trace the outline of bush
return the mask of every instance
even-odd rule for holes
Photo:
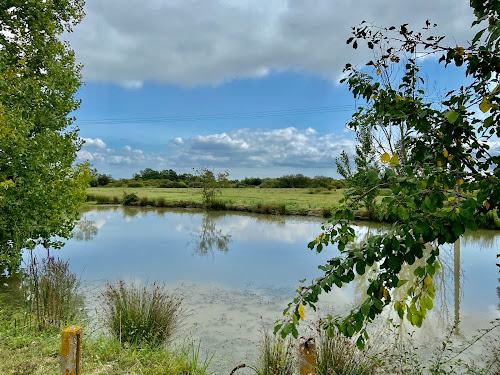
[[[161,197],[159,198],[157,198],[154,203],[156,204],[153,204],[157,207],[167,207],[167,203],[165,199],[166,198]]]
[[[135,188],[144,187],[144,184],[141,182],[130,182],[126,185],[128,185],[128,187]]]
[[[286,214],[286,205],[284,204],[269,204],[257,203],[256,209],[255,212],[260,213],[267,214],[282,215]]]
[[[134,193],[129,193],[131,194],[124,194],[124,196],[121,203],[123,204],[121,205],[128,206],[133,205],[139,201],[139,200],[138,196]]]
[[[141,206],[145,206],[150,205],[155,202],[153,202],[149,201],[147,197],[141,197],[139,200],[138,204]]]
[[[113,336],[117,338],[122,345],[127,344],[140,347],[147,346],[157,347],[166,343],[180,326],[184,312],[181,307],[182,297],[172,295],[167,292],[165,286],[155,282],[151,287],[134,284],[127,285],[124,281],[119,281],[117,286],[108,284],[107,290],[103,295],[104,302],[105,324]]]
[[[24,289],[26,294],[26,306],[28,315],[32,318],[36,326],[40,331],[47,330],[60,330],[63,325],[69,324],[81,314],[83,309],[83,301],[78,292],[79,286],[79,282],[74,274],[70,272],[68,263],[59,259],[55,260],[54,257],[47,257],[38,262],[36,258],[32,258],[29,267],[28,272],[23,281]]]

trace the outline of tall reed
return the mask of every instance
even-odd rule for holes
[[[278,336],[272,336],[265,332],[261,342],[260,350],[259,363],[257,367],[252,367],[256,374],[261,375],[291,375],[295,373],[294,352],[294,347],[291,340],[284,340]]]
[[[368,354],[369,348],[365,348],[363,351],[359,351],[356,345],[352,340],[347,338],[340,334],[336,334],[332,337],[329,336],[321,329],[317,341],[317,354],[315,367],[317,375],[335,375],[339,374],[346,375],[367,375],[375,373],[375,362]]]
[[[69,269],[69,262],[49,256],[38,261],[35,256],[31,258],[27,273],[24,278],[23,283],[26,295],[26,306],[28,313],[39,330],[59,330],[62,325],[74,323],[74,320],[83,312],[83,300],[79,292],[79,281],[75,274],[71,273]]]

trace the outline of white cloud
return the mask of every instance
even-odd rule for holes
[[[94,159],[93,154],[85,150],[81,150],[77,152],[77,160],[83,161],[86,160],[92,161]]]
[[[265,130],[241,129],[226,133],[207,135],[200,135],[184,140],[183,144],[167,144],[167,150],[169,157],[176,165],[184,167],[196,165],[202,162],[211,162],[214,166],[223,168],[236,167],[286,167],[309,168],[326,168],[334,166],[334,158],[340,155],[342,149],[352,153],[356,143],[349,139],[341,139],[336,135],[319,135],[312,127],[302,131],[292,127],[281,129]]]
[[[65,35],[76,52],[78,60],[84,64],[84,75],[86,80],[109,81],[131,88],[140,88],[145,80],[163,81],[181,85],[216,84],[241,77],[262,77],[274,71],[303,70],[334,79],[338,78],[346,62],[362,62],[372,55],[366,48],[355,51],[344,42],[349,36],[351,26],[357,26],[362,20],[373,21],[379,25],[387,26],[410,22],[410,27],[421,27],[427,18],[440,25],[433,34],[450,36],[447,43],[454,45],[471,38],[470,26],[473,16],[467,1],[446,0],[438,1],[424,0],[418,1],[404,0],[399,2],[360,0],[355,2],[334,0],[273,0],[259,1],[237,0],[171,0],[167,2],[155,0],[108,0],[104,1],[88,1],[85,8],[87,16],[72,34]]]
[[[106,144],[102,139],[98,138],[92,139],[94,138],[83,138],[81,139],[85,142],[84,143],[83,147],[91,147],[100,148],[102,149],[106,148]]]
[[[175,139],[174,137],[173,143],[178,145],[182,145],[184,142],[182,138],[180,137],[176,137]]]
[[[126,156],[122,156],[114,155],[115,156],[111,156],[108,158],[108,162],[111,164],[122,164],[124,163],[129,164],[133,161],[128,157]]]
[[[487,143],[489,147],[490,147],[489,152],[494,155],[499,155],[500,153],[500,140],[496,140],[498,141],[488,141]]]
[[[89,160],[100,173],[111,173],[115,178],[129,177],[143,169],[150,168],[157,170],[173,169],[180,173],[191,172],[193,167],[207,166],[230,171],[235,178],[249,176],[270,177],[293,173],[300,173],[308,175],[329,174],[334,173],[334,160],[344,149],[349,153],[354,153],[355,143],[354,139],[342,138],[337,134],[319,134],[313,127],[302,130],[292,127],[278,129],[240,129],[225,133],[193,136],[179,142],[178,138],[172,139],[161,153],[132,148],[128,145],[114,149],[106,149],[106,152],[82,150],[78,153],[78,160]]]

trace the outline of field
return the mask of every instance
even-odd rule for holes
[[[303,214],[323,216],[337,205],[343,194],[343,190],[310,189],[312,188],[296,189],[230,188],[223,189],[218,199],[222,204],[221,208],[230,210],[288,214]],[[135,193],[139,198],[143,198],[143,205],[165,206],[169,207],[178,206],[185,207],[190,205],[201,206],[202,202],[201,189],[190,188],[111,188],[99,187],[86,189],[90,200],[99,203],[118,203],[125,194]]]

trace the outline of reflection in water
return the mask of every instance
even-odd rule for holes
[[[458,323],[460,320],[460,253],[461,245],[460,247],[461,237],[454,244],[454,313],[456,325],[455,332],[458,336],[459,332],[459,327]]]
[[[195,255],[205,256],[214,251],[215,249],[226,254],[229,250],[228,246],[231,241],[231,235],[223,234],[222,230],[216,228],[215,220],[225,215],[222,213],[218,213],[208,212],[203,215],[201,226],[193,229],[191,234],[192,238],[191,242],[194,246]]]
[[[89,241],[93,239],[98,232],[98,229],[95,222],[92,220],[88,220],[82,217],[78,222],[73,231],[73,238],[77,241]]]
[[[495,243],[498,236],[498,232],[492,231],[480,231],[480,233],[474,232],[474,236],[467,232],[466,236],[459,239],[453,245],[453,254],[442,251],[438,259],[440,266],[433,278],[433,283],[436,289],[436,302],[440,304],[440,308],[433,311],[439,315],[438,319],[446,325],[455,325],[455,334],[460,336],[460,310],[461,296],[463,293],[463,287],[461,275],[461,241],[471,244],[479,244],[480,248],[491,248]],[[427,248],[423,258],[418,260],[412,265],[407,264],[403,265],[399,274],[400,280],[407,280],[411,281],[399,288],[394,290],[393,301],[403,300],[407,295],[409,290],[413,283],[415,268],[426,266],[426,259],[431,250],[430,244]],[[354,280],[356,300],[358,305],[362,303],[368,296],[366,292],[371,275],[376,275],[379,271],[379,264],[375,264],[367,269],[363,275],[357,275]],[[366,226],[366,233],[360,234],[360,230],[356,229],[357,239],[355,243],[350,244],[349,248],[360,247],[370,236],[383,234],[385,230],[385,226]],[[448,305],[451,295],[448,294],[448,287],[447,283],[453,278],[453,286],[454,320],[450,321]],[[497,293],[500,299],[500,287],[497,287]]]
[[[10,318],[11,314],[15,312],[18,309],[24,306],[25,302],[24,293],[22,289],[22,282],[23,272],[18,272],[20,273],[15,273],[9,276],[0,275],[0,306],[2,311],[2,315],[7,316],[7,318]]]
[[[306,244],[318,234],[323,219],[220,212],[205,212],[197,210],[110,206],[102,207],[96,206],[82,215],[74,240],[70,240],[61,251],[61,255],[70,259],[73,272],[82,275],[83,280],[99,282],[104,279],[132,278],[164,281],[168,283],[185,282],[203,285],[215,282],[232,290],[246,288],[267,290],[268,285],[279,291],[268,297],[282,296],[296,289],[298,279],[320,277],[317,265],[326,263],[330,258],[339,255],[333,245],[319,254],[311,254]],[[449,329],[457,318],[462,319],[460,334],[468,334],[474,328],[496,316],[500,295],[500,289],[495,286],[499,277],[496,262],[496,245],[500,236],[498,231],[481,231],[469,232],[454,246],[441,246],[439,261],[441,267],[433,277],[436,293],[434,308],[429,314],[429,322],[421,330],[423,335],[437,335],[438,328]],[[366,298],[366,287],[379,269],[376,263],[348,287],[331,291],[332,313],[340,315]],[[425,265],[425,259],[402,268],[400,277],[411,281],[393,293],[393,300],[405,298],[416,267]],[[385,228],[380,224],[361,223],[356,229],[358,245],[370,235],[381,234]],[[189,247],[194,248],[195,257],[186,248],[186,238]],[[393,308],[389,315],[395,317]],[[208,262],[207,254],[213,254]]]

